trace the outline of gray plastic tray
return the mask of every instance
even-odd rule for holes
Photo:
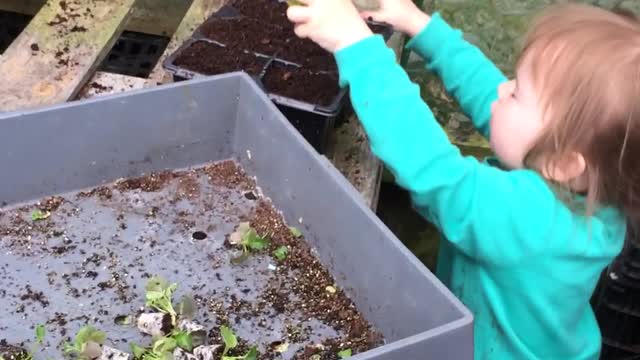
[[[0,209],[7,209],[48,196],[78,191],[123,178],[169,169],[186,169],[219,160],[232,159],[238,162],[250,176],[254,176],[261,191],[283,214],[286,221],[299,227],[319,258],[365,317],[384,335],[385,345],[357,355],[352,359],[471,359],[473,355],[473,317],[468,311],[401,243],[368,208],[355,190],[327,159],[318,155],[246,74],[236,73],[28,111],[0,114],[0,166],[4,170],[0,180]],[[33,344],[33,327],[55,317],[55,313],[84,314],[97,319],[104,315],[93,310],[109,297],[93,299],[94,304],[70,296],[47,281],[47,272],[65,270],[65,256],[56,259],[3,252],[0,264],[0,309],[0,339]],[[172,243],[161,244],[150,253],[144,253],[145,271],[179,282],[186,293],[191,285],[215,283],[215,271],[200,267],[201,271],[174,271],[175,264],[184,264],[186,258],[197,265],[204,253],[187,245],[173,248],[170,244],[199,244],[173,233]],[[80,212],[90,213],[93,222],[78,221],[74,224],[80,233],[101,242],[104,249],[124,252],[119,256],[139,256],[132,250],[130,255],[102,224],[114,221],[108,207],[90,202],[82,202]],[[23,289],[24,283],[45,292],[50,306],[43,308],[36,301],[23,312],[16,312],[10,293]],[[131,217],[130,236],[164,236],[155,223],[146,221],[142,213],[138,219]],[[127,304],[113,302],[106,318],[129,313],[143,303],[140,297]],[[60,356],[55,347],[62,338],[58,331],[46,335],[51,348],[37,356]],[[230,230],[222,222],[209,238],[220,239]],[[197,227],[214,221],[207,215],[193,217]],[[115,325],[105,322],[97,324],[113,338]],[[124,342],[113,341],[117,348],[128,350]],[[258,269],[264,265],[256,258],[251,266]],[[135,340],[135,336],[123,333],[123,340]],[[252,206],[237,198],[240,208]],[[140,283],[137,290],[131,290],[134,295],[142,296]],[[137,200],[144,204],[151,200],[142,196]],[[81,279],[78,288],[92,280]],[[270,334],[239,334],[258,337]]]

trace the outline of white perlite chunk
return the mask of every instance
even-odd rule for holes
[[[117,349],[106,346],[102,346],[102,352],[100,358],[100,360],[130,360],[131,358],[130,354],[121,351]]]
[[[193,333],[193,332],[206,331],[205,327],[192,321],[191,321],[184,319],[182,320],[181,320],[178,326],[179,330],[180,330]]]
[[[194,347],[200,346],[205,344],[207,337],[207,331],[205,327],[192,321],[184,319],[179,322],[178,329],[184,331],[190,333]]]
[[[217,350],[221,345],[209,345],[207,346],[200,346],[194,349],[194,353],[197,359],[198,360],[216,360],[215,358],[215,354]]]
[[[166,335],[164,331],[168,321],[170,325],[170,317],[168,314],[160,313],[145,313],[140,315],[137,321],[137,327],[140,332],[153,336],[162,336]]]
[[[173,355],[173,359],[176,360],[197,360],[199,359],[195,356],[191,354],[180,348],[176,348],[174,351]]]

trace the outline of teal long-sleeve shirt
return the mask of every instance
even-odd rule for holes
[[[349,86],[352,103],[369,138],[372,150],[386,165],[395,176],[398,184],[410,192],[415,208],[427,219],[438,227],[443,236],[437,271],[438,278],[474,313],[475,359],[597,359],[601,348],[600,332],[589,302],[601,272],[622,249],[625,233],[625,220],[620,212],[612,208],[601,208],[590,219],[567,206],[537,172],[528,169],[504,170],[490,161],[480,162],[471,157],[466,157],[452,144],[421,97],[419,87],[412,83],[380,36],[376,34],[336,53],[341,86]],[[428,68],[440,76],[448,92],[453,95],[481,133],[488,137],[491,132],[489,125],[491,103],[497,99],[497,86],[506,80],[503,74],[475,47],[465,41],[460,31],[451,27],[435,12],[429,25],[409,43],[408,47],[424,57]]]

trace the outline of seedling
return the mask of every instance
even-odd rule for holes
[[[79,360],[88,360],[99,356],[101,352],[100,349],[106,339],[106,334],[88,325],[86,325],[79,330],[73,343],[66,342],[63,348],[66,355],[75,354]]]
[[[51,215],[52,214],[48,211],[42,211],[38,209],[32,212],[31,217],[34,222],[37,221],[44,220],[50,217]]]
[[[44,341],[44,339],[46,335],[46,329],[44,325],[41,324],[36,326],[36,340],[37,344],[42,345]]]
[[[241,245],[243,250],[242,255],[232,259],[232,262],[237,264],[245,261],[250,255],[252,251],[259,251],[264,249],[269,245],[270,235],[266,234],[261,236],[247,223],[240,223],[237,230],[230,235],[229,242],[233,245]]]
[[[342,359],[350,358],[352,355],[352,350],[350,349],[346,349],[339,352],[338,351],[338,356]]]
[[[303,235],[301,231],[295,227],[291,226],[289,229],[291,233],[294,238],[298,238],[302,236]]]
[[[190,352],[193,350],[193,342],[190,333],[183,331],[175,331],[170,335],[156,339],[150,348],[144,348],[134,343],[130,344],[134,359],[147,360],[173,360],[173,351],[178,347]]]
[[[238,341],[236,336],[231,329],[226,326],[221,326],[220,330],[223,341],[225,345],[222,356],[222,360],[256,360],[258,353],[256,346],[251,347],[249,351],[245,355],[241,356],[228,356],[227,353],[238,345]]]
[[[277,258],[276,259],[280,261],[284,261],[285,260],[287,256],[289,251],[287,247],[288,246],[281,246],[277,248],[277,249],[273,251],[273,255]]]
[[[164,313],[171,315],[171,322],[174,327],[176,324],[177,313],[172,304],[172,296],[177,287],[176,283],[169,284],[167,281],[160,277],[154,277],[148,281],[145,288],[146,292],[145,297],[146,301],[145,305]]]

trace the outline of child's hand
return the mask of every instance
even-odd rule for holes
[[[372,32],[361,17],[353,4],[350,0],[296,0],[307,5],[305,6],[290,6],[287,12],[288,18],[295,23],[295,31],[296,35],[302,38],[309,38],[328,51],[334,53],[359,41],[372,35]]]
[[[422,31],[430,21],[430,16],[421,11],[412,0],[380,0],[380,10],[362,12],[361,15],[365,18],[372,19],[379,22],[384,22],[390,24],[396,30],[409,35],[413,37]]]

